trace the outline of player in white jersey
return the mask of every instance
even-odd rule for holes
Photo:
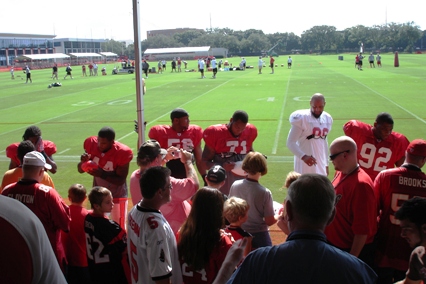
[[[302,174],[309,173],[316,173],[328,176],[328,145],[327,136],[332,127],[333,119],[324,109],[326,103],[323,94],[317,93],[311,97],[310,103],[311,109],[297,110],[291,114],[289,120],[291,124],[291,128],[287,140],[287,146],[294,155],[294,171]]]

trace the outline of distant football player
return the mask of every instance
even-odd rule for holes
[[[47,140],[43,140],[41,136],[42,133],[39,127],[34,125],[27,127],[23,135],[23,141],[28,140],[32,142],[38,152],[42,153],[47,163],[51,165],[51,169],[49,171],[55,174],[57,170],[57,166],[52,157],[56,153],[57,149],[55,143],[51,141]],[[20,159],[18,157],[18,149],[19,143],[14,143],[9,145],[6,149],[6,155],[10,160],[9,169],[13,169],[21,165]]]
[[[352,120],[346,123],[343,127],[344,133],[354,139],[357,145],[358,158],[360,167],[364,169],[370,176],[373,181],[380,171],[402,165],[405,158],[405,152],[409,143],[408,139],[402,134],[393,131],[394,122],[391,115],[384,112],[377,115],[377,116],[373,126],[357,120]]]
[[[416,196],[422,197],[426,197],[426,174],[421,171],[426,162],[426,141],[421,139],[416,139],[411,142],[406,150],[406,155],[405,162],[401,167],[385,170],[379,173],[374,182],[374,186],[377,198],[379,199],[378,208],[381,211],[377,235],[376,262],[378,278],[378,284],[385,283],[393,283],[396,281],[404,279],[406,272],[409,267],[409,260],[412,249],[408,243],[401,237],[400,221],[395,218],[395,213],[401,206],[406,201]]]
[[[310,109],[297,110],[290,115],[289,120],[291,124],[291,128],[289,132],[286,145],[294,155],[294,171],[302,174],[309,173],[316,173],[327,176],[329,172],[328,169],[328,143],[327,136],[331,130],[333,122],[331,115],[324,111],[326,103],[324,96],[320,93],[316,93],[311,97],[310,104]]]
[[[98,136],[88,137],[84,142],[84,147],[85,153],[81,155],[81,161],[77,166],[80,173],[86,172],[93,176],[93,186],[102,186],[107,188],[112,192],[113,200],[116,205],[111,213],[111,219],[119,223],[122,228],[125,228],[125,221],[127,213],[128,191],[126,180],[129,170],[129,164],[133,157],[132,150],[127,146],[119,142],[115,141],[115,131],[110,127],[104,127],[98,131]],[[84,168],[85,163],[91,161],[98,167],[92,167],[88,169]]]
[[[172,146],[176,147],[176,148],[185,150],[194,154],[195,162],[200,173],[203,174],[200,170],[202,167],[202,154],[201,143],[203,132],[201,126],[190,124],[189,116],[188,112],[180,108],[176,108],[170,113],[171,125],[156,125],[151,128],[148,135],[150,139],[157,140],[162,148],[167,149]],[[184,165],[179,158],[178,153],[175,153],[176,155],[175,159],[170,160],[166,165],[171,171],[171,175],[175,178],[186,178],[186,170]]]
[[[228,124],[219,124],[210,126],[204,130],[203,137],[205,144],[204,149],[202,154],[203,168],[200,172],[204,178],[210,168],[214,165],[221,165],[226,171],[226,178],[225,183],[220,189],[220,191],[228,196],[231,185],[235,180],[244,178],[244,176],[237,175],[232,172],[236,162],[242,161],[247,153],[253,150],[253,143],[257,136],[257,128],[253,125],[248,123],[248,114],[242,110],[236,110]]]

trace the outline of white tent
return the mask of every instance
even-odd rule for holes
[[[99,54],[103,56],[109,57],[110,56],[119,56],[117,54],[110,52],[100,52]]]
[[[101,57],[101,55],[96,53],[70,53],[68,54],[74,57]]]
[[[149,49],[145,50],[144,55],[149,60],[155,60],[164,59],[168,60],[179,57],[183,59],[193,59],[199,57],[205,57],[211,55],[211,50],[210,46],[203,46],[201,47],[191,47],[171,48],[167,48]]]
[[[39,60],[54,59],[69,58],[69,56],[65,54],[61,53],[56,53],[52,54],[26,54],[21,56],[27,58],[28,58],[32,60]]]

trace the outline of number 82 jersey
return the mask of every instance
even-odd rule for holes
[[[393,168],[395,167],[396,162],[405,156],[405,152],[409,144],[408,139],[402,134],[393,131],[387,138],[386,140],[378,140],[375,136],[372,130],[373,126],[357,120],[351,120],[345,124],[343,128],[345,135],[349,136],[356,142],[358,161],[360,166],[371,178],[373,182],[375,178],[382,170]]]

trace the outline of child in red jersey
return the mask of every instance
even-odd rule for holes
[[[89,212],[83,205],[84,200],[87,198],[86,189],[82,184],[73,184],[68,191],[68,198],[71,203],[69,206],[71,219],[69,233],[61,232],[61,236],[68,264],[67,275],[66,274],[68,284],[81,284],[90,283],[90,278],[86,253],[86,237],[84,229],[84,225],[85,217]]]

